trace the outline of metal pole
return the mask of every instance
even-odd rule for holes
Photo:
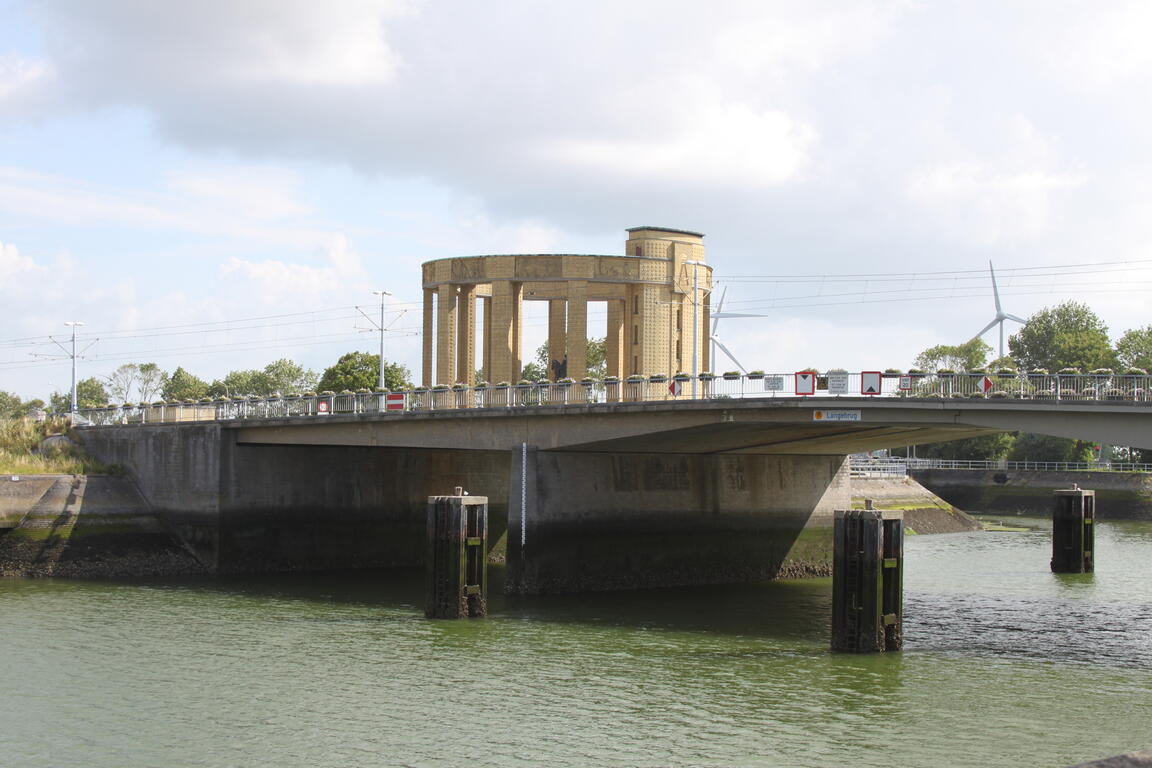
[[[378,388],[382,390],[385,389],[385,297],[392,296],[390,292],[382,290],[374,290],[373,293],[379,295],[381,300],[380,309],[380,319],[379,323],[380,339],[379,368],[379,379]]]
[[[700,338],[698,333],[699,317],[699,313],[697,304],[698,294],[698,266],[693,263],[693,292],[692,297],[693,319],[693,341],[692,345],[693,353],[693,357],[692,400],[697,399],[698,363],[698,352]]]
[[[74,416],[78,409],[77,398],[76,363],[76,330],[77,326],[81,326],[85,323],[77,321],[69,321],[64,324],[72,328],[71,347],[71,396],[70,413]]]

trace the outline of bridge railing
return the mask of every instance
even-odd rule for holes
[[[877,388],[876,398],[1009,399],[1054,402],[1111,401],[1152,402],[1152,376],[1145,374],[1045,374],[971,373],[861,374],[835,371],[803,377],[793,374],[734,374],[663,377],[633,377],[600,381],[522,382],[518,384],[421,388],[393,393],[367,391],[262,397],[219,398],[212,400],[119,405],[82,410],[80,416],[94,426],[102,425],[302,417],[483,408],[520,408],[544,405],[577,406],[598,403],[674,402],[751,398],[808,396],[797,392],[797,382],[802,380],[814,385],[811,398],[825,403],[841,397],[863,396],[862,387]]]
[[[909,470],[923,469],[1029,471],[1049,471],[1060,472],[1081,471],[1152,472],[1152,464],[1142,463],[1103,461],[1087,462],[1057,462],[990,460],[961,460],[902,458],[864,458],[853,455],[850,459],[850,469],[853,476],[905,476]]]

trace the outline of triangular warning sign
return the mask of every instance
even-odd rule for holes
[[[863,393],[866,394],[879,394],[879,389],[875,385],[869,384],[864,388]]]

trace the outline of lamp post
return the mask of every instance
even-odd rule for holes
[[[379,323],[380,339],[379,383],[378,388],[382,390],[385,388],[385,299],[393,294],[385,290],[373,290],[372,293],[380,296],[380,319]]]
[[[71,398],[70,413],[75,416],[77,409],[76,353],[76,327],[85,325],[82,321],[68,321],[63,324],[72,328],[71,339]]]

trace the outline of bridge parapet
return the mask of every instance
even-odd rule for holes
[[[246,397],[188,402],[165,402],[118,405],[79,411],[77,422],[90,426],[151,423],[273,419],[351,414],[374,414],[471,409],[509,409],[545,406],[625,405],[639,403],[692,403],[693,376],[679,375],[579,381],[567,380],[422,388],[391,393],[370,391],[279,396],[267,398]],[[702,375],[695,378],[696,399],[708,401],[757,398],[808,399],[830,408],[840,397],[960,401],[1022,401],[1049,404],[1075,404],[1089,402],[1152,403],[1152,376],[1145,374],[949,374],[810,373],[811,390],[805,388],[800,373]]]

